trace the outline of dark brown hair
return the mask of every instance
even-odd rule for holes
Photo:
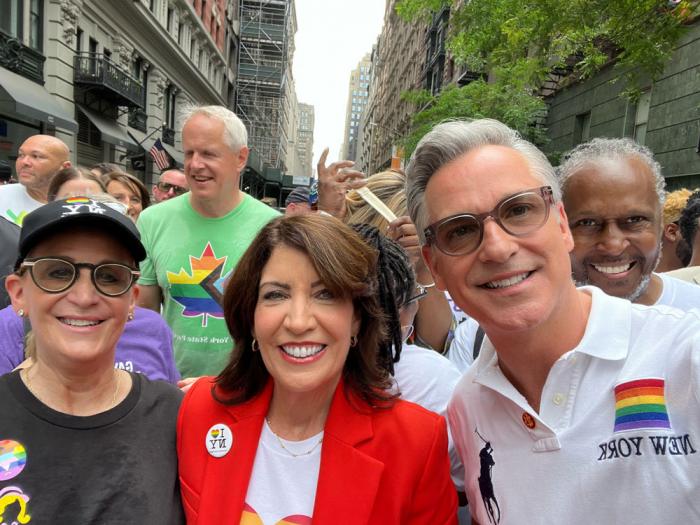
[[[391,379],[387,371],[378,364],[378,353],[385,336],[385,320],[376,297],[376,252],[352,230],[336,218],[312,215],[277,218],[266,225],[259,233],[241,259],[226,287],[223,300],[224,316],[235,346],[229,363],[216,379],[219,389],[213,393],[216,399],[226,404],[238,404],[251,399],[263,389],[269,376],[260,353],[252,351],[254,315],[258,299],[261,274],[275,248],[281,245],[296,249],[307,255],[323,283],[333,294],[352,298],[355,314],[360,321],[357,345],[350,349],[343,370],[343,376],[347,393],[353,393],[371,405],[385,405],[397,395],[390,391]]]
[[[142,206],[142,209],[146,209],[150,204],[150,195],[145,185],[136,177],[125,172],[118,171],[114,171],[109,173],[103,174],[100,178],[106,187],[108,187],[110,182],[115,181],[123,184],[140,197]]]
[[[78,168],[72,166],[59,170],[52,178],[48,190],[48,202],[55,201],[60,189],[66,182],[73,180],[81,179],[95,182],[105,194],[107,191],[105,185],[97,176],[84,169]]]

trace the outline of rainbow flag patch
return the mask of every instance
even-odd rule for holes
[[[614,432],[620,432],[645,429],[671,429],[668,413],[666,408],[664,390],[664,379],[647,378],[630,381],[617,385],[614,390],[615,394],[615,421]]]
[[[82,204],[89,203],[90,201],[91,200],[85,197],[74,197],[72,198],[66,199],[66,203],[69,204]]]

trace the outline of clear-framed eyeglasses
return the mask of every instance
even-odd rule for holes
[[[505,197],[491,211],[480,214],[461,213],[440,220],[427,227],[424,231],[426,243],[435,247],[445,254],[452,256],[466,255],[476,250],[483,240],[484,222],[491,218],[508,234],[518,237],[525,236],[536,231],[545,224],[549,216],[550,208],[554,203],[553,191],[551,186],[543,186],[538,188],[530,189]]]
[[[97,265],[86,263],[76,263],[57,257],[44,257],[21,262],[19,271],[28,270],[34,283],[42,290],[48,293],[61,293],[69,289],[78,280],[81,267],[89,269],[92,282],[98,292],[106,296],[115,297],[125,294],[133,285],[140,274],[137,270],[120,263],[105,263]]]

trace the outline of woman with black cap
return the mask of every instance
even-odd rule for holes
[[[31,367],[0,377],[0,522],[130,523],[169,524],[183,522],[178,483],[175,450],[175,425],[181,394],[175,387],[114,368],[115,345],[133,311],[139,288],[133,286],[138,276],[138,264],[146,255],[133,221],[105,204],[82,196],[49,203],[26,216],[22,227],[16,271],[5,282],[14,308],[20,315],[29,317],[35,338],[34,359]]]

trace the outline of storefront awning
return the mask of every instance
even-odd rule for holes
[[[156,138],[151,135],[147,137],[146,134],[132,128],[128,128],[128,133],[138,146],[147,152],[150,150],[154,143]]]
[[[161,141],[163,146],[168,153],[173,159],[180,167],[184,166],[184,155],[177,150],[172,146],[166,143]]]
[[[138,144],[132,140],[120,126],[118,122],[109,119],[99,114],[80,105],[77,105],[78,109],[85,115],[100,132],[102,137],[102,141],[122,147],[134,150],[138,149]]]
[[[0,112],[14,114],[21,119],[22,117],[54,125],[59,128],[75,133],[78,131],[78,124],[59,104],[49,92],[42,86],[28,79],[3,68],[0,68]]]

